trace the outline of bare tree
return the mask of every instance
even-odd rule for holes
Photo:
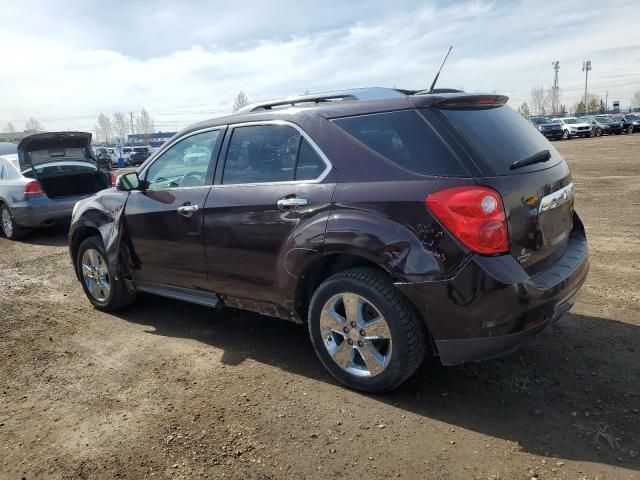
[[[145,142],[150,142],[151,136],[155,130],[154,120],[147,111],[143,108],[136,118],[136,123],[137,133],[142,134],[144,138]]]
[[[541,85],[535,85],[530,92],[532,104],[532,108],[535,115],[545,115],[549,109],[550,99],[549,92]]]
[[[631,103],[632,105],[640,107],[640,90],[639,90],[637,91],[636,91],[631,99]]]
[[[16,133],[16,130],[12,122],[8,122],[5,127],[4,132],[7,133],[12,134]]]
[[[599,107],[601,99],[602,98],[597,95],[595,95],[591,93],[587,93],[586,100],[586,112],[589,113],[595,113],[599,112]]]
[[[528,105],[527,102],[523,102],[518,108],[517,110],[520,115],[521,115],[526,119],[528,119],[530,115],[530,110]]]
[[[586,113],[586,108],[585,104],[583,100],[581,100],[574,106],[574,110],[576,114],[582,113]]]
[[[249,104],[249,100],[246,94],[242,91],[240,91],[235,98],[233,106],[233,110],[234,114],[236,112],[245,106]]]
[[[121,112],[116,112],[113,116],[112,123],[112,127],[116,137],[120,139],[123,143],[126,141],[127,135],[129,131],[130,126],[126,115]]]
[[[98,117],[98,120],[95,126],[96,134],[99,141],[101,140],[105,143],[110,143],[112,136],[112,127],[111,120],[105,115],[101,112]]]
[[[41,132],[45,130],[44,126],[36,119],[34,117],[30,117],[27,121],[25,125],[25,130],[32,133],[36,133]]]

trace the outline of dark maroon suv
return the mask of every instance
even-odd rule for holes
[[[234,115],[197,124],[177,134],[134,173],[120,176],[116,186],[76,204],[70,232],[70,252],[79,278],[90,301],[100,310],[114,310],[132,302],[137,292],[146,292],[205,305],[226,305],[308,324],[311,340],[322,363],[340,382],[357,389],[374,392],[393,389],[414,373],[427,353],[437,356],[445,366],[507,354],[569,310],[588,272],[588,254],[584,228],[574,209],[574,184],[565,160],[543,136],[505,104],[506,96],[457,93],[425,94],[387,89],[359,89],[323,95],[298,97],[250,106]]]

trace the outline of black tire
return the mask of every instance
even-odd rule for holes
[[[324,366],[338,381],[351,388],[367,392],[381,392],[393,390],[410,377],[420,366],[424,360],[426,349],[426,327],[410,303],[393,285],[390,279],[383,273],[371,268],[354,268],[337,273],[326,280],[316,289],[310,304],[308,320],[309,333],[316,353]],[[341,293],[354,293],[363,298],[378,310],[388,325],[391,336],[392,347],[389,362],[382,372],[374,376],[367,377],[357,376],[342,369],[333,359],[325,346],[320,330],[320,317],[325,304],[332,298]]]
[[[568,130],[564,130],[562,137],[565,140],[570,140],[571,138],[570,132]]]
[[[29,230],[18,225],[15,221],[15,219],[9,207],[5,204],[0,204],[0,230],[4,236],[8,239],[13,240],[18,240],[28,236]],[[3,219],[6,214],[10,222],[9,228],[5,228]]]
[[[594,136],[598,137],[602,136],[602,130],[600,128],[596,128],[594,134]]]
[[[110,288],[108,295],[102,300],[95,298],[88,288],[83,275],[82,259],[86,251],[92,249],[96,251],[101,257],[104,262],[108,267],[107,255],[101,237],[96,235],[86,239],[79,245],[76,261],[76,270],[84,291],[88,299],[98,310],[105,311],[112,311],[123,308],[131,304],[135,300],[136,294],[128,291],[124,283],[121,278],[115,279],[113,273],[110,268],[108,273]]]
[[[634,132],[634,128],[633,126],[629,126],[627,129],[627,133],[630,134],[632,134]]]

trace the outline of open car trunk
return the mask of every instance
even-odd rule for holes
[[[36,167],[36,176],[48,198],[55,198],[73,196],[90,195],[106,188],[110,187],[110,177],[108,173],[101,171],[94,167],[83,165],[78,162],[62,162],[49,164],[41,167]]]
[[[29,136],[22,140],[18,146],[18,157],[21,171],[23,175],[38,180],[47,196],[51,198],[90,195],[110,186],[110,173],[100,169],[91,149],[91,134],[82,132],[53,132]]]

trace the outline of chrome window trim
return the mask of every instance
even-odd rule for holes
[[[179,137],[175,139],[167,145],[162,148],[158,150],[156,155],[149,158],[153,158],[149,163],[142,168],[138,174],[140,178],[145,178],[149,168],[163,155],[171,148],[176,144],[183,140],[192,136],[210,131],[221,130],[227,127],[225,125],[218,126],[205,128],[191,132],[185,135]],[[173,187],[176,188],[191,188],[189,187]]]
[[[237,128],[252,126],[262,126],[266,125],[289,126],[293,128],[309,143],[312,148],[319,156],[325,164],[325,168],[321,174],[316,178],[311,180],[294,180],[271,182],[264,182],[242,183],[227,184],[221,183],[213,186],[216,187],[235,187],[248,186],[281,185],[316,184],[321,183],[329,174],[333,166],[324,153],[308,134],[299,126],[292,122],[284,120],[266,120],[262,121],[256,121],[237,123],[228,125],[229,131],[229,141],[232,139],[233,131]],[[227,150],[224,153],[224,161],[221,182],[224,177],[224,167],[226,163],[226,158]]]

